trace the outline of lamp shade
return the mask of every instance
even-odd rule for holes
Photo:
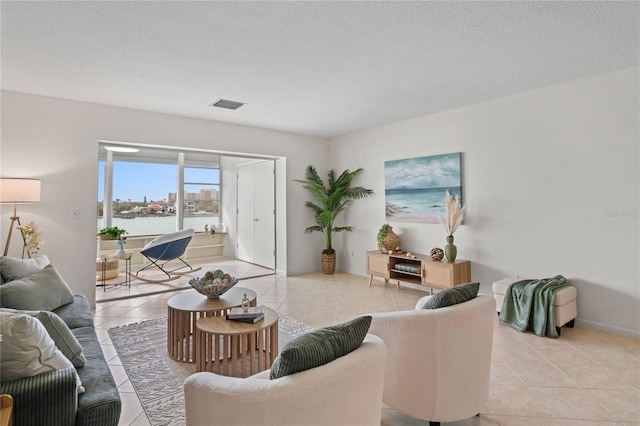
[[[0,178],[0,203],[36,203],[40,202],[41,185],[41,181],[37,179],[11,178]]]

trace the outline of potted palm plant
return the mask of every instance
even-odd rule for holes
[[[313,166],[308,165],[305,172],[305,180],[293,180],[299,183],[315,197],[317,204],[309,200],[305,204],[314,214],[316,224],[305,228],[305,233],[321,232],[325,235],[326,247],[322,252],[322,273],[331,274],[335,272],[336,255],[332,245],[333,234],[344,231],[352,231],[352,226],[335,226],[336,217],[348,207],[352,200],[369,197],[374,191],[360,186],[352,187],[351,185],[354,179],[364,171],[361,167],[353,171],[345,170],[337,177],[333,169],[328,172],[328,180],[326,184]]]

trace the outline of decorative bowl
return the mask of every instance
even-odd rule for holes
[[[219,297],[235,285],[237,284],[238,280],[237,278],[225,273],[221,270],[207,271],[204,277],[191,279],[189,283],[195,290],[211,299],[219,299]]]
[[[438,248],[433,248],[430,252],[430,254],[431,258],[435,261],[440,261],[442,260],[444,256],[444,252],[442,249]]]

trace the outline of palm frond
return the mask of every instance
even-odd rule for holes
[[[305,170],[305,180],[293,179],[299,183],[312,194],[317,202],[307,201],[304,205],[313,212],[316,225],[310,226],[305,229],[306,233],[321,232],[325,234],[327,250],[333,250],[331,246],[333,233],[353,230],[352,226],[342,226],[334,227],[334,222],[340,213],[345,210],[353,199],[365,198],[373,193],[372,190],[359,186],[352,188],[353,179],[362,173],[363,169],[359,168],[354,171],[344,170],[337,178],[334,170],[330,170],[327,175],[328,179],[326,184],[318,174],[316,168],[309,164]]]
[[[323,226],[315,225],[317,226],[312,226],[308,227],[305,229],[305,233],[320,232],[324,232],[325,228]]]
[[[351,226],[343,226],[339,227],[335,227],[331,230],[336,233],[339,232],[348,231],[352,231],[353,229],[353,227]]]

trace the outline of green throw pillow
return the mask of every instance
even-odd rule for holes
[[[477,296],[479,289],[479,283],[470,283],[466,284],[458,285],[448,289],[439,292],[428,299],[422,309],[435,309],[462,303],[473,299]]]
[[[83,367],[86,362],[82,347],[69,328],[60,317],[53,313],[48,311],[39,311],[35,316],[45,327],[47,331],[59,350],[70,360],[75,367]]]
[[[76,368],[83,367],[86,362],[82,347],[69,328],[59,316],[49,311],[32,311],[18,310],[7,308],[0,308],[0,312],[6,312],[18,314],[26,314],[36,318],[42,323],[51,338],[54,342],[56,346],[63,354]]]
[[[22,259],[5,256],[0,256],[0,275],[1,279],[0,282],[8,282],[25,277],[42,269],[50,263],[48,257],[45,255],[38,255],[33,258],[27,259]]]
[[[2,285],[0,296],[0,306],[10,308],[24,310],[39,310],[52,311],[66,304],[73,302],[73,295],[67,284],[53,266],[50,263],[41,270],[19,279],[8,282]]]
[[[298,337],[287,343],[272,365],[270,373],[270,379],[275,379],[323,365],[328,363],[360,347],[369,329],[372,320],[372,316],[362,316],[350,321],[310,332]]]

